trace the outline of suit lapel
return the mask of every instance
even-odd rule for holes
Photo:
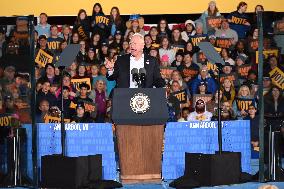
[[[146,71],[146,75],[150,67],[150,60],[148,55],[144,54],[144,67]]]
[[[126,62],[125,60],[126,65],[125,63],[127,70],[126,68],[127,72],[126,74],[127,76],[127,85],[129,89],[130,85],[130,55],[129,55],[127,56],[126,57]]]
[[[150,69],[150,57],[148,55],[144,54],[144,67],[146,71],[146,78],[145,85],[147,85],[143,87],[149,86],[147,84],[147,82],[150,80],[148,78],[149,74],[147,74],[151,72],[149,71]]]

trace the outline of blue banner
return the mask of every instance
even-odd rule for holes
[[[212,154],[218,151],[218,126],[217,122],[173,122],[167,124],[165,131],[165,142],[163,156],[162,170],[162,174],[163,178],[167,180],[176,179],[184,174],[185,162],[185,152],[197,153]],[[241,120],[237,121],[230,121],[222,122],[222,131],[223,151],[241,152],[242,171],[250,173],[251,171],[250,163],[251,157],[250,134],[250,122],[246,120]]]
[[[73,157],[80,156],[85,156],[89,155],[102,154],[103,176],[104,179],[109,179],[113,180],[116,179],[116,164],[115,157],[113,136],[112,125],[105,123],[101,124],[87,123],[72,123],[68,124],[65,124],[66,134],[66,144],[67,156]],[[41,156],[53,154],[61,154],[61,135],[60,124],[38,124],[38,154],[39,166],[40,164]]]
[[[65,124],[66,132],[66,144],[67,156],[71,157],[93,155],[98,154],[102,154],[103,178],[105,179],[116,180],[116,171],[117,167],[115,159],[114,144],[113,138],[112,125],[108,123],[96,124],[93,123],[81,124],[74,123],[76,124]],[[41,167],[41,156],[61,153],[61,138],[60,124],[51,123],[51,124],[37,124],[38,134],[38,166]],[[26,128],[27,138],[27,174],[31,179],[33,174],[32,165],[32,129],[31,125],[27,124],[22,126]]]

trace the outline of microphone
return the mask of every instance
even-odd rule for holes
[[[139,78],[138,69],[137,68],[133,68],[131,71],[132,77],[132,81],[136,81],[138,83],[139,82]]]
[[[146,78],[146,72],[145,68],[140,68],[139,71],[140,78],[142,86],[146,85],[145,84]]]

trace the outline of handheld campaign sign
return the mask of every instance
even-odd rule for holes
[[[210,62],[215,64],[218,63],[224,65],[225,63],[224,61],[215,49],[213,45],[209,42],[200,42],[198,45],[199,47],[205,55]]]
[[[71,65],[71,64],[74,60],[78,53],[80,49],[80,45],[78,44],[71,44],[67,46],[63,51],[60,56],[59,61],[59,66],[63,66],[67,67]]]

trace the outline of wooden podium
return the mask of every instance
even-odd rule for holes
[[[119,88],[114,91],[113,101],[112,118],[116,125],[116,132],[119,157],[119,162],[121,173],[120,175],[122,183],[156,182],[161,182],[161,171],[162,151],[164,132],[164,125],[168,117],[165,94],[164,89],[119,89]],[[131,109],[130,102],[136,94],[143,94],[149,98],[150,108],[144,113],[137,114]]]

